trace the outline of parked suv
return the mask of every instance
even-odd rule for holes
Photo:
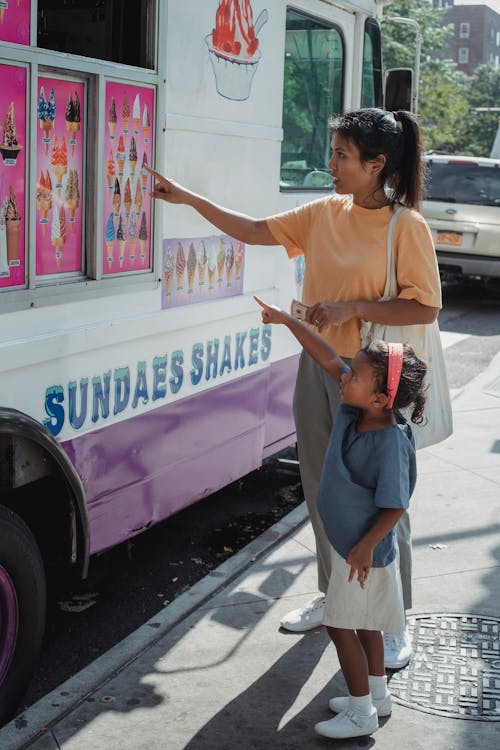
[[[500,277],[500,160],[495,159],[426,154],[425,159],[427,165],[425,198],[422,205],[422,212],[431,229],[440,269],[443,276]]]

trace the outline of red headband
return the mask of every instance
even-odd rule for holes
[[[388,400],[386,408],[388,409],[392,409],[399,385],[402,370],[403,358],[403,344],[397,343],[388,343],[388,365],[387,386]]]

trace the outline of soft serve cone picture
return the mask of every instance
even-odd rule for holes
[[[237,100],[244,100],[249,98],[253,79],[262,53],[259,47],[258,33],[268,19],[268,10],[262,10],[254,24],[252,7],[250,0],[220,0],[215,19],[215,28],[205,37],[215,78],[218,93],[226,98]]]

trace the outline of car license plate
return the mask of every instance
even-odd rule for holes
[[[437,239],[437,243],[456,246],[460,246],[462,243],[462,233],[454,232],[438,231],[436,239]]]

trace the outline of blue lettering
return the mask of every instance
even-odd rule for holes
[[[265,361],[269,358],[271,350],[271,337],[272,325],[263,325],[262,330],[262,339],[261,352],[260,350],[262,360]]]
[[[244,355],[243,346],[247,336],[247,332],[238,333],[236,335],[236,342],[235,365],[234,363],[235,370],[245,367],[245,359]]]
[[[231,336],[226,336],[224,340],[224,347],[222,360],[219,375],[223,375],[226,368],[230,373],[232,369],[231,358]]]
[[[183,351],[179,350],[172,354],[171,363],[171,368],[172,376],[169,381],[172,394],[176,394],[181,388],[183,381],[183,366],[184,360]]]
[[[85,421],[87,414],[88,379],[83,377],[80,381],[80,402],[81,400],[80,414],[77,415],[76,411],[77,391],[77,385],[75,381],[71,381],[68,385],[68,415],[71,426],[75,429],[79,429]]]
[[[149,399],[146,374],[146,362],[142,361],[137,364],[137,380],[132,404],[132,408],[136,408],[141,397],[143,401],[143,405],[147,403]]]
[[[249,366],[257,364],[258,360],[259,334],[259,329],[255,329],[251,328],[249,336],[250,340],[249,361],[248,362]]]
[[[105,419],[109,416],[110,388],[111,378],[111,371],[104,374],[104,390],[100,376],[94,376],[92,380],[93,390],[92,422],[97,422],[99,418],[99,405],[101,409],[102,418]]]
[[[203,372],[203,357],[204,351],[203,344],[198,343],[193,345],[192,352],[192,367],[190,371],[190,375],[191,381],[193,385],[198,385],[201,379]]]
[[[219,339],[214,339],[214,341],[208,341],[207,346],[207,353],[206,370],[205,379],[208,381],[211,377],[216,379],[218,368]],[[210,371],[212,367],[212,375]],[[213,352],[212,349],[212,344],[213,346]]]
[[[153,360],[153,393],[152,397],[154,401],[161,398],[165,398],[166,394],[166,376],[167,356],[165,355],[160,357],[155,357]]]
[[[115,388],[114,403],[114,408],[113,413],[115,415],[125,410],[128,405],[130,394],[130,371],[128,366],[123,368],[117,368],[114,373]]]
[[[54,435],[58,435],[63,428],[65,416],[64,407],[60,405],[64,400],[64,392],[62,386],[53,386],[46,389],[45,402],[45,412],[49,415],[49,419],[44,420],[43,423],[50,431]]]

